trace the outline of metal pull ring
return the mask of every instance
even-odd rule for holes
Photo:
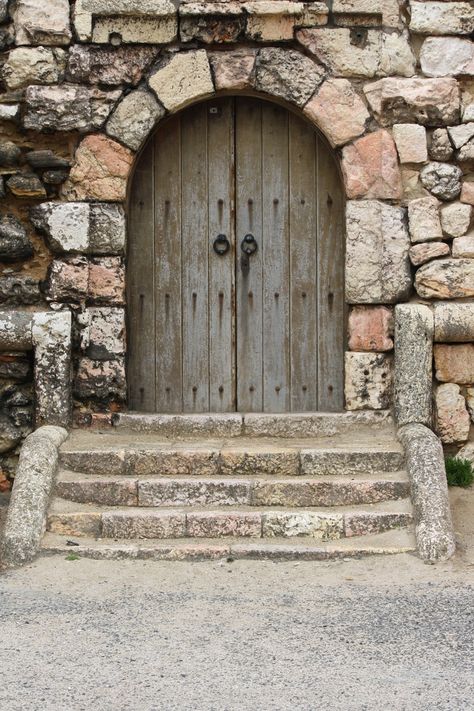
[[[242,252],[248,256],[252,255],[257,251],[258,247],[255,237],[251,234],[246,234],[241,243],[241,248]]]
[[[230,247],[230,243],[227,237],[223,234],[219,234],[216,238],[213,243],[213,248],[216,254],[223,256],[229,251]]]

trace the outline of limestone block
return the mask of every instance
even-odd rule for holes
[[[152,74],[149,80],[149,85],[165,108],[171,111],[176,111],[192,101],[210,96],[214,93],[214,89],[207,54],[203,49],[198,51],[182,52],[176,54],[169,59],[168,63],[158,68],[156,72]]]
[[[267,47],[259,51],[257,58],[256,67],[255,88],[259,91],[282,98],[300,107],[304,106],[325,78],[325,69],[300,53],[293,50],[285,50],[278,48]]]
[[[377,201],[367,201],[348,201],[346,209],[347,240],[346,251],[346,300],[350,303],[370,304],[391,303],[407,299],[411,289],[411,272],[408,254],[410,243],[405,221],[405,213],[403,209]]]
[[[120,141],[136,152],[150,134],[154,126],[164,116],[165,111],[150,92],[139,89],[130,93],[120,102],[107,122],[106,131],[108,135]]]
[[[30,0],[16,0],[13,15],[17,45],[68,45],[71,39],[70,20],[70,8],[68,0]]]
[[[410,30],[414,33],[434,35],[468,35],[474,31],[474,9],[471,2],[454,2],[432,1],[419,2],[413,1],[410,4],[411,15],[410,24]]]
[[[402,191],[401,176],[394,142],[389,132],[385,130],[380,130],[369,134],[344,147],[342,154],[342,168],[345,181],[347,198],[366,198],[397,199],[401,198]]]
[[[12,215],[0,216],[0,260],[6,262],[12,262],[31,257],[33,254],[33,247],[22,224],[17,218]]]
[[[424,167],[420,172],[420,178],[423,185],[428,190],[434,195],[442,200],[452,200],[459,196],[461,189],[462,170],[457,166],[445,163],[437,162],[431,162]]]
[[[429,155],[432,160],[439,161],[448,161],[452,158],[453,150],[448,134],[447,129],[443,128],[439,128],[434,130],[431,136],[431,142],[429,148]]]
[[[32,84],[54,84],[62,81],[66,65],[67,52],[58,48],[52,49],[44,47],[19,47],[10,51],[7,59],[1,70],[1,76],[7,88],[11,90],[19,89]]]
[[[95,87],[89,88],[68,84],[59,86],[29,86],[25,93],[25,102],[26,108],[23,120],[23,124],[26,129],[40,130],[69,131],[73,130],[88,131],[99,128],[103,125],[122,93],[120,89],[103,91]]]
[[[79,398],[98,398],[102,399],[112,397],[123,401],[126,397],[126,386],[125,363],[123,358],[105,361],[95,361],[85,357],[79,360],[78,368],[74,382],[74,391]]]
[[[172,14],[175,8],[171,0],[82,0],[82,9],[93,14],[104,15],[161,16]]]
[[[303,536],[323,540],[334,540],[344,537],[344,522],[342,514],[334,513],[322,513],[302,511],[289,512],[281,511],[271,511],[263,514],[262,529],[264,537],[290,537]]]
[[[316,28],[314,29],[303,29],[297,32],[297,39],[306,49],[329,69],[332,75],[346,77],[375,77],[379,69],[382,53],[382,36],[379,30],[364,30],[365,35],[364,42],[359,45],[353,43],[352,32],[349,28]]]
[[[138,17],[134,16],[110,17],[99,16],[94,20],[92,35],[92,42],[99,44],[109,44],[111,37],[119,37],[122,43],[152,44],[156,45],[170,43],[176,39],[178,27],[177,17],[174,15],[159,17]]]
[[[469,123],[464,123],[458,126],[448,127],[448,133],[452,143],[454,147],[458,149],[465,145],[469,141],[474,137],[474,122],[467,122]]]
[[[471,205],[464,204],[459,202],[454,202],[443,206],[441,209],[441,225],[444,233],[450,237],[461,237],[467,233],[471,223],[473,210]]]
[[[474,160],[474,139],[472,139],[456,152],[456,157],[457,161],[462,162],[470,161]]]
[[[383,352],[393,350],[393,313],[392,309],[385,306],[355,306],[350,311],[348,323],[348,345],[351,351],[370,351]]]
[[[87,136],[83,139],[76,152],[76,161],[63,188],[63,195],[69,200],[89,200],[122,201],[126,199],[127,182],[131,167],[133,163],[133,152],[105,136],[99,134]]]
[[[92,259],[89,265],[89,272],[88,295],[89,300],[95,303],[104,303],[123,304],[125,301],[125,269],[121,257],[103,257]]]
[[[114,85],[129,84],[135,86],[141,81],[144,72],[157,55],[157,49],[153,47],[133,47],[129,46],[109,47],[74,45],[70,50],[68,59],[67,74],[69,80],[80,83]]]
[[[390,407],[392,388],[392,357],[385,354],[347,352],[345,358],[345,390],[346,408],[350,410],[373,409],[378,410]]]
[[[324,2],[313,2],[305,4],[303,13],[298,21],[298,26],[302,28],[310,27],[325,26],[328,22],[328,16],[329,12],[327,4]]]
[[[454,124],[459,122],[460,108],[460,93],[457,81],[453,78],[442,78],[438,79],[424,78],[399,78],[391,77],[379,80],[364,87],[364,91],[370,106],[378,120],[384,125],[390,125],[396,123],[417,123],[427,126],[442,126]]]
[[[432,344],[434,323],[431,310],[426,306],[418,304],[400,304],[395,307],[395,375],[394,379],[395,407],[395,415],[398,426],[413,423],[420,423],[431,427],[432,415]]]
[[[463,181],[460,198],[460,202],[467,204],[474,205],[474,182]]]
[[[250,87],[252,83],[257,52],[252,49],[241,49],[231,52],[216,52],[209,55],[215,83],[216,90],[240,90]]]
[[[466,75],[470,75],[474,74],[474,46],[471,40],[454,37],[429,37],[424,42],[420,51],[420,57],[421,69],[426,76],[435,77]]]
[[[400,34],[396,33],[383,33],[381,39],[382,43],[381,48],[381,60],[378,74],[384,76],[395,76],[410,77],[416,74],[416,59],[409,41],[409,36],[406,31]]]
[[[297,18],[293,16],[281,15],[250,15],[247,20],[246,25],[246,36],[250,39],[255,41],[272,42],[288,41],[293,39],[294,30],[297,23]],[[304,7],[302,3],[294,3],[302,8]],[[244,5],[247,6],[254,3],[247,3]],[[280,1],[274,5],[280,5]],[[255,3],[256,5],[261,3]]]
[[[186,535],[193,537],[206,538],[230,536],[235,537],[255,537],[260,538],[262,534],[262,516],[260,512],[231,512],[222,511],[218,512],[210,511],[211,512],[202,511],[187,514],[186,519]]]
[[[90,359],[96,361],[104,361],[111,360],[118,356],[125,355],[125,313],[123,308],[113,307],[92,307],[87,309],[79,317],[81,328],[81,348]]]
[[[20,106],[17,102],[12,104],[0,104],[0,121],[16,121],[19,117],[20,110]]]
[[[474,343],[465,343],[452,345],[444,344],[436,344],[434,348],[434,354],[437,380],[441,382],[451,382],[468,385],[474,383]]]
[[[432,196],[413,200],[408,203],[408,211],[409,227],[411,242],[415,244],[421,242],[441,240],[443,237],[439,213],[439,201]]]
[[[309,101],[304,108],[304,112],[321,130],[333,147],[343,145],[364,133],[367,122],[370,116],[364,103],[352,87],[351,83],[345,79],[330,79],[323,83],[319,90]]]
[[[452,253],[453,257],[458,258],[467,258],[474,259],[474,231],[471,231],[470,233],[461,237],[455,238],[452,245]]]
[[[415,124],[395,124],[393,127],[393,135],[401,163],[422,163],[428,160],[426,131],[425,127]]]
[[[450,256],[450,250],[449,245],[443,242],[436,242],[432,243],[423,243],[417,244],[410,248],[409,253],[411,263],[415,266],[419,266],[432,260],[432,259]]]
[[[71,360],[71,313],[67,311],[54,313],[40,312],[34,314],[32,328],[32,338],[35,351],[35,378],[36,412],[35,419],[36,425],[49,424],[67,427],[71,419],[71,399],[70,382]]]
[[[449,299],[470,297],[474,296],[474,260],[468,259],[451,259],[447,258],[434,261],[422,266],[416,273],[415,286],[417,293],[423,298]]]
[[[459,385],[452,383],[446,383],[437,387],[435,394],[436,430],[442,442],[448,444],[465,442],[469,438],[470,419],[465,400],[461,394]]]
[[[60,259],[53,260],[49,267],[46,281],[47,287],[47,297],[49,301],[58,302],[80,302],[86,299],[88,292],[89,266],[86,257],[74,257],[67,260]]]
[[[474,341],[474,309],[471,303],[436,302],[433,306],[435,319],[435,340],[439,342],[465,342]]]
[[[3,23],[7,21],[9,17],[9,0],[0,0],[0,23]]]
[[[36,206],[30,210],[30,218],[36,229],[45,235],[49,246],[52,251],[60,253],[68,253],[73,252],[99,254],[119,254],[123,252],[125,244],[125,216],[122,206],[96,203],[92,205],[85,203],[63,203],[47,202]]]

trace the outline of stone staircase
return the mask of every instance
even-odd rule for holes
[[[126,414],[118,417],[115,427],[102,431],[74,430],[61,449],[59,471],[42,546],[45,553],[72,552],[92,558],[122,558],[177,559],[254,558],[320,560],[413,551],[415,547],[408,479],[404,469],[403,452],[395,437],[394,427],[387,413],[343,413],[339,414],[279,415],[154,416]]]

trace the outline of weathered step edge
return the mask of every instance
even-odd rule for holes
[[[291,478],[281,479],[265,479],[161,478],[135,479],[131,478],[79,477],[62,475],[56,483],[55,496],[72,501],[110,506],[134,506],[153,507],[218,505],[223,506],[273,506],[296,507],[343,506],[374,503],[386,500],[403,499],[410,495],[409,480],[383,478],[375,479],[326,478],[320,479]]]
[[[404,453],[396,441],[391,447],[367,447],[361,450],[349,447],[329,448],[303,446],[278,450],[274,448],[242,451],[228,447],[221,449],[215,447],[180,450],[175,448],[147,448],[142,445],[132,449],[112,447],[103,449],[77,450],[66,446],[60,453],[60,464],[66,469],[100,475],[213,476],[245,476],[249,475],[300,476],[352,475],[361,472],[367,474],[398,471],[404,468]]]
[[[64,538],[47,533],[42,542],[42,555],[67,554],[73,553],[80,557],[111,560],[126,559],[164,561],[197,561],[223,559],[265,559],[277,561],[302,560],[311,561],[323,561],[356,558],[378,555],[390,555],[402,553],[413,553],[416,549],[413,535],[405,531],[391,531],[361,539],[345,539],[336,543],[320,543],[313,545],[284,541],[265,542],[233,541],[230,545],[202,539],[198,542],[191,542],[184,540],[164,541],[148,541],[144,543],[120,543],[89,540],[83,540],[80,546],[70,547]]]
[[[182,510],[127,510],[64,512],[49,513],[47,530],[52,533],[69,536],[86,536],[105,539],[140,539],[212,538],[233,537],[271,538],[280,537],[284,538],[303,537],[327,541],[378,533],[397,528],[405,528],[411,525],[413,518],[411,513],[406,511],[372,511],[354,510],[342,513],[304,510],[290,511],[286,510],[226,511],[193,510],[189,512]]]
[[[168,438],[215,437],[223,437],[230,438],[243,436],[254,437],[298,437],[333,436],[347,432],[356,427],[378,428],[393,424],[390,410],[370,411],[331,413],[292,413],[288,414],[232,413],[173,415],[149,414],[130,412],[115,414],[113,418],[114,427],[139,432],[152,432]]]

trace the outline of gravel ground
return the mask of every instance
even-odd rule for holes
[[[119,562],[44,558],[23,570],[6,573],[0,581],[2,672],[0,707],[9,711],[156,710],[257,710],[382,709],[474,709],[473,655],[474,649],[474,568],[461,562],[426,567],[414,557],[405,555],[397,558],[329,563],[276,563],[240,561],[233,563],[167,563],[136,561]]]
[[[474,491],[452,491],[455,526],[459,539],[459,555],[448,563],[428,567],[411,555],[329,563],[212,562],[204,563],[68,560],[61,556],[41,559],[26,568],[3,574],[0,580],[1,711],[169,711],[212,711],[355,710],[398,711],[474,709]]]

